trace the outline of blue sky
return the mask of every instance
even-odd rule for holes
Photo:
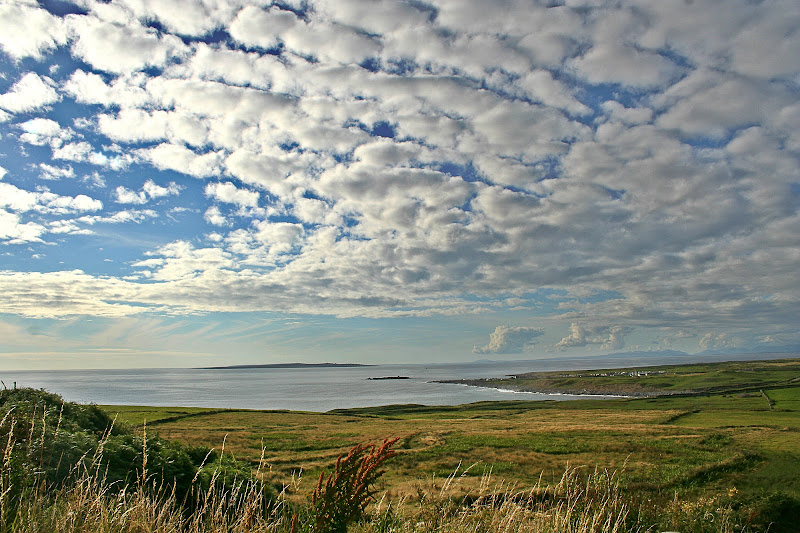
[[[800,255],[800,6],[794,1],[601,2],[340,0],[268,2],[198,0],[42,1],[0,2],[0,340],[0,369],[181,366],[284,362],[416,362],[580,356],[632,350],[777,350],[800,344],[797,266]]]

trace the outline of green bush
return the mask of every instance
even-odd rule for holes
[[[773,533],[800,533],[800,499],[794,496],[781,491],[778,491],[767,495],[757,501],[752,514],[751,523],[757,530],[766,531]]]
[[[133,485],[156,488],[173,494],[177,501],[185,503],[189,509],[196,504],[197,494],[207,494],[212,485],[217,494],[236,494],[233,489],[253,481],[250,465],[237,463],[231,456],[222,457],[207,448],[186,446],[154,436],[136,434],[130,427],[116,424],[106,413],[96,406],[65,402],[61,397],[43,390],[23,388],[0,391],[0,464],[4,465],[0,489],[8,491],[4,497],[6,519],[12,514],[22,498],[36,488],[54,489],[68,485],[88,475],[101,479],[107,491],[124,491]],[[269,485],[261,483],[260,493],[266,506],[277,494]]]

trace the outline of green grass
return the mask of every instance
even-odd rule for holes
[[[450,519],[474,521],[478,530],[496,530],[509,512],[524,517],[533,503],[506,508],[520,494],[531,494],[537,504],[551,500],[567,471],[573,488],[587,491],[596,475],[612,490],[617,501],[638,514],[628,519],[626,531],[642,531],[658,523],[656,530],[705,531],[742,531],[742,523],[755,515],[753,524],[743,531],[764,531],[756,522],[800,503],[800,390],[785,371],[796,372],[793,361],[751,363],[759,368],[751,370],[747,363],[699,366],[680,378],[701,384],[724,383],[724,390],[688,395],[559,402],[484,402],[459,406],[389,406],[318,413],[185,408],[104,406],[117,421],[147,432],[195,446],[221,448],[245,467],[249,463],[269,485],[289,487],[285,495],[291,505],[304,505],[319,476],[355,444],[398,437],[397,454],[386,467],[382,482],[387,502],[408,502],[407,518],[379,512],[352,531],[389,531],[389,522],[405,531],[432,531]],[[489,500],[468,513],[456,514],[457,502],[475,502],[478,495]],[[458,524],[441,530],[463,531]],[[557,506],[547,508],[547,513],[558,513]],[[286,522],[280,528],[265,530],[288,531]],[[770,379],[757,376],[762,370]]]
[[[755,361],[643,367],[630,368],[528,373],[509,378],[478,380],[456,380],[456,382],[480,386],[497,387],[523,391],[546,392],[562,392],[631,395],[645,395],[702,392],[744,391],[783,386],[800,386],[800,359],[786,359],[777,361]]]
[[[555,481],[568,465],[617,470],[624,488],[658,501],[680,495],[726,494],[733,490],[748,497],[771,492],[778,486],[800,496],[800,434],[800,389],[791,382],[800,367],[797,361],[761,361],[670,367],[672,387],[723,385],[728,391],[685,396],[667,396],[605,400],[483,402],[459,406],[398,405],[315,413],[219,410],[185,408],[106,407],[132,425],[148,419],[148,430],[194,445],[217,447],[225,440],[226,451],[255,464],[264,453],[274,484],[287,484],[302,471],[301,487],[312,482],[324,467],[355,443],[397,436],[399,453],[385,477],[386,486],[392,494],[414,495],[420,481],[450,474],[456,466],[471,467],[464,481],[465,487],[476,488],[483,472],[491,471],[517,487],[532,487],[541,479]]]

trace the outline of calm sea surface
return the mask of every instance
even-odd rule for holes
[[[532,371],[562,370],[632,365],[690,362],[686,360],[646,358],[617,360],[606,358],[531,361],[417,365],[383,365],[350,368],[256,369],[167,369],[32,371],[0,371],[0,377],[6,386],[43,388],[72,401],[101,404],[263,409],[284,409],[323,412],[333,409],[398,404],[453,405],[490,400],[567,400],[576,396],[520,393],[452,384],[432,383],[433,380],[496,377]],[[405,380],[368,380],[369,377],[408,376]]]

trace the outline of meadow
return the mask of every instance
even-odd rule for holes
[[[329,531],[722,531],[798,531],[800,497],[800,360],[665,367],[633,376],[626,371],[612,376],[528,376],[524,379],[597,379],[590,387],[608,386],[608,380],[660,379],[661,387],[649,387],[652,397],[604,400],[487,402],[457,406],[398,405],[333,411],[325,413],[130,406],[98,406],[122,433],[98,438],[97,451],[116,442],[114,450],[141,449],[131,462],[141,464],[126,490],[132,500],[114,501],[96,473],[110,468],[88,469],[77,487],[98,487],[92,493],[96,506],[111,518],[80,523],[106,523],[107,529],[82,526],[64,531],[129,531],[112,519],[117,508],[123,522],[140,511],[145,521],[159,509],[171,509],[177,525],[149,528],[141,531],[328,531],[312,521],[323,498],[314,499],[323,477],[340,470],[341,458],[360,445],[398,439],[368,485],[376,490],[370,504],[349,526]],[[146,469],[161,471],[194,456],[194,479],[207,480],[188,518],[164,474],[159,479],[167,485],[156,491],[142,489]],[[36,505],[52,510],[51,494],[64,499],[58,506],[79,514],[87,505],[65,488],[25,497],[39,502],[23,514],[31,524],[43,516]],[[11,464],[14,431],[11,423],[3,464]],[[264,488],[244,490],[235,480],[249,477]],[[147,459],[152,448],[169,451],[165,459]],[[0,531],[28,531],[0,519]],[[278,507],[263,506],[264,493],[281,503]],[[34,446],[26,457],[42,456],[42,451]],[[5,473],[0,488],[14,486]],[[94,406],[69,408],[94,413]],[[205,454],[214,464],[196,463]],[[48,431],[60,431],[41,429],[42,446]],[[66,444],[75,446],[77,431]],[[28,431],[32,443],[39,430]],[[3,423],[16,408],[7,409]],[[339,488],[331,492],[335,504]]]
[[[731,504],[764,498],[775,492],[800,497],[800,360],[783,360],[649,368],[647,376],[636,378],[618,370],[616,376],[520,376],[514,382],[579,379],[578,387],[607,391],[624,387],[674,393],[650,398],[528,402],[490,402],[450,407],[402,405],[314,413],[134,407],[105,407],[121,420],[168,438],[199,446],[218,447],[224,441],[228,452],[255,465],[263,460],[270,482],[278,486],[292,486],[296,495],[307,494],[320,472],[355,444],[398,436],[397,453],[382,480],[387,500],[414,499],[422,484],[444,482],[455,473],[459,481],[453,489],[463,497],[479,489],[489,473],[494,481],[521,491],[542,483],[556,484],[567,469],[615,472],[623,489],[641,506],[659,508],[676,499]]]

